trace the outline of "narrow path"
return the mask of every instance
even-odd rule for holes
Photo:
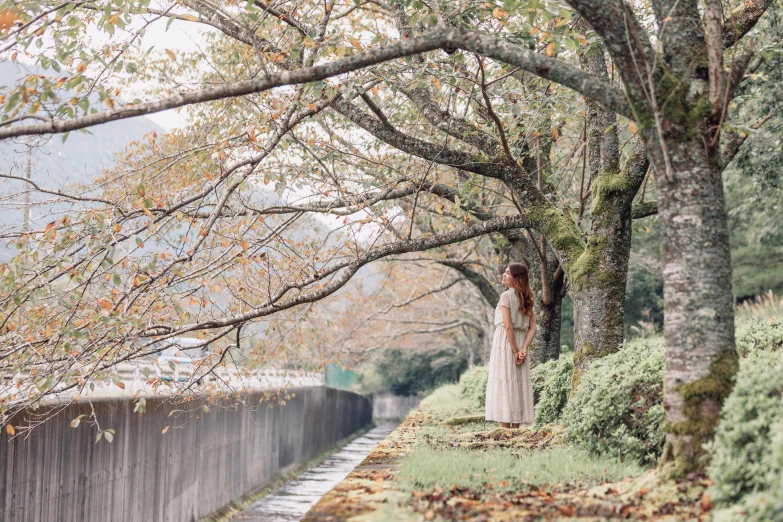
[[[323,461],[318,466],[309,469],[277,490],[258,500],[232,519],[237,522],[298,522],[320,499],[324,495],[340,482],[385,438],[395,429],[396,424],[379,422],[376,427],[364,435],[356,439]]]

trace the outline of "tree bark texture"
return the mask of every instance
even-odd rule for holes
[[[664,403],[667,427],[666,447],[662,464],[667,467],[670,474],[677,476],[699,467],[699,458],[703,453],[702,445],[711,435],[718,420],[722,403],[731,391],[733,378],[739,364],[735,348],[731,261],[728,229],[720,167],[704,153],[704,144],[700,143],[670,143],[671,165],[671,180],[666,179],[660,148],[653,156],[656,166],[659,209],[663,247],[663,260],[666,356]]]

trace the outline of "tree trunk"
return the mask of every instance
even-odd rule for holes
[[[517,252],[524,260],[529,272],[529,283],[535,295],[536,333],[531,346],[530,355],[531,367],[559,358],[560,351],[561,305],[565,292],[564,278],[562,270],[558,270],[559,263],[553,251],[544,244],[542,250],[537,250],[531,237],[513,240],[512,245]]]
[[[536,332],[533,343],[533,349],[530,354],[531,366],[535,366],[551,360],[559,359],[561,346],[560,341],[561,317],[561,305],[564,294],[559,291],[553,293],[551,301],[548,305],[543,303],[538,299],[536,301],[537,306],[536,313]]]
[[[671,170],[668,179],[663,153],[656,147],[652,158],[655,164],[659,214],[663,247],[664,302],[665,306],[664,329],[666,344],[666,372],[664,398],[667,428],[666,446],[661,464],[670,476],[678,476],[700,467],[699,458],[703,453],[702,444],[710,437],[717,422],[722,403],[731,390],[733,377],[738,367],[738,358],[735,350],[733,301],[731,284],[732,278],[729,238],[721,174],[716,155],[707,156],[703,142],[669,144]]]

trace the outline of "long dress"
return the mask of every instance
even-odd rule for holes
[[[496,308],[494,322],[495,330],[489,364],[485,416],[486,420],[498,422],[528,424],[533,423],[534,417],[533,391],[530,376],[530,360],[529,353],[522,365],[517,366],[506,335],[502,314],[502,307],[509,307],[517,348],[522,348],[529,326],[530,318],[521,314],[519,306],[519,299],[512,288],[502,293]]]

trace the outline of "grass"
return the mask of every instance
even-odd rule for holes
[[[572,483],[588,487],[604,482],[616,481],[641,475],[645,470],[636,464],[605,457],[594,457],[580,450],[567,446],[541,451],[510,452],[506,449],[493,449],[481,451],[452,450],[420,445],[402,462],[400,486],[408,490],[429,489],[438,486],[447,490],[455,485],[483,491],[489,489],[496,491],[528,489],[533,486],[555,486]]]
[[[478,413],[470,400],[461,398],[459,385],[447,385],[437,389],[422,401],[421,408],[430,415],[417,434],[417,444],[401,464],[399,487],[407,491],[432,489],[437,486],[446,490],[455,486],[485,491],[489,489],[495,491],[518,490],[541,486],[555,486],[572,483],[587,487],[604,482],[611,482],[641,475],[645,470],[633,462],[621,462],[615,458],[593,456],[576,448],[563,446],[533,451],[516,447],[490,447],[475,449],[455,446],[482,433],[489,433],[499,425],[478,419],[467,422],[454,422]],[[526,427],[521,430],[509,430],[522,441],[535,432],[536,428]]]

